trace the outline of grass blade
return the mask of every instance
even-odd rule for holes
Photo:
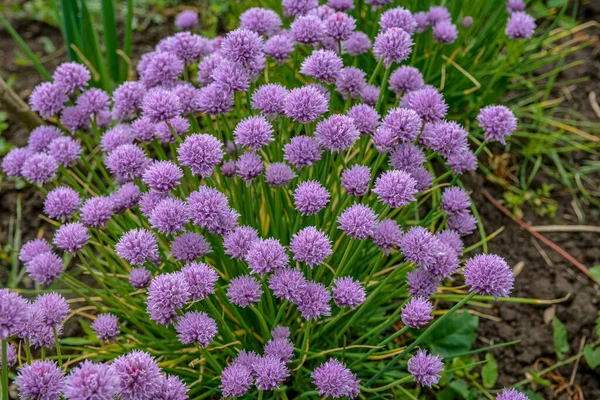
[[[108,67],[108,71],[112,80],[118,83],[119,79],[119,60],[117,52],[118,47],[118,43],[116,21],[113,0],[102,0],[102,5],[101,10],[104,33],[104,43],[106,54],[106,58]]]
[[[125,27],[125,33],[124,38],[123,51],[127,57],[128,60],[131,60],[132,43],[133,33],[133,0],[127,0],[127,11]],[[129,70],[131,67],[126,59],[121,66],[120,82],[127,80],[129,75]]]

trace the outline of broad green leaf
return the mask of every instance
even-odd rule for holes
[[[65,338],[61,339],[61,343],[65,345],[86,345],[95,343],[95,342],[88,339],[89,338],[77,337],[68,337],[70,338]]]
[[[450,383],[450,387],[458,393],[461,397],[466,399],[467,398],[469,394],[469,390],[467,384],[464,380],[457,380]]]
[[[589,273],[598,280],[600,281],[600,265],[596,265],[589,269]]]
[[[457,312],[445,321],[445,323],[436,328],[425,341],[427,344],[431,345],[433,353],[438,354],[443,357],[447,357],[456,354],[470,350],[477,337],[475,332],[478,326],[478,317],[469,314],[465,311]]]
[[[531,376],[532,375],[534,382],[535,382],[543,386],[547,387],[551,386],[551,382],[543,378],[532,368],[530,371]]]
[[[532,391],[529,390],[525,392],[525,394],[528,398],[530,400],[544,400],[541,396]]]
[[[583,351],[585,359],[588,364],[590,368],[594,369],[600,365],[600,347],[599,347],[594,350],[591,345],[589,345],[589,344],[585,346]]]
[[[487,388],[491,388],[495,385],[498,378],[498,370],[497,363],[495,359],[492,355],[488,353],[486,357],[487,362],[482,369],[482,377],[483,385]]]
[[[554,346],[556,354],[559,359],[563,359],[565,354],[569,351],[569,347],[567,335],[567,332],[562,322],[555,316],[553,319],[553,326],[554,334],[553,332],[554,340]]]

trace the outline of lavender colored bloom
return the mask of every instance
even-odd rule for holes
[[[32,110],[38,112],[43,119],[48,119],[60,112],[64,108],[64,104],[68,99],[63,89],[54,84],[48,82],[44,82],[35,87],[29,98],[29,103]]]
[[[471,203],[468,194],[465,190],[455,186],[445,189],[442,195],[442,208],[446,214],[451,215],[459,214],[463,214],[467,212],[471,205]]]
[[[251,369],[243,365],[236,363],[232,363],[223,369],[221,376],[221,383],[220,388],[222,391],[223,398],[241,397],[249,391],[254,379]]]
[[[373,241],[386,255],[390,253],[392,249],[396,249],[400,246],[400,242],[402,235],[402,230],[396,221],[389,219],[384,219],[378,223],[373,234]]]
[[[248,184],[254,179],[260,176],[264,169],[264,164],[261,158],[258,154],[251,152],[246,152],[240,156],[236,164],[236,174],[241,178]]]
[[[225,58],[231,61],[238,62],[248,68],[256,58],[262,54],[264,45],[262,37],[255,32],[245,29],[238,29],[228,33],[226,37],[222,40],[220,48],[220,54]]]
[[[356,239],[364,240],[373,235],[376,224],[376,213],[368,206],[360,204],[354,204],[342,212],[337,221],[340,225],[339,228],[347,234],[347,235]]]
[[[281,325],[277,325],[271,332],[273,340],[284,340],[282,339],[289,340],[290,338],[290,329],[287,327]]]
[[[327,6],[337,11],[346,11],[354,9],[354,1],[352,0],[328,0],[327,2]]]
[[[229,287],[227,291],[227,296],[232,304],[236,305],[243,308],[258,302],[263,292],[260,283],[254,278],[250,276],[239,276],[231,280]]]
[[[173,84],[183,72],[184,68],[184,64],[182,59],[178,55],[173,52],[167,51],[161,51],[154,53],[148,62],[145,69],[141,72],[140,80],[147,88],[151,88],[159,86],[169,86]]]
[[[291,182],[296,176],[293,170],[287,164],[283,163],[272,163],[265,174],[265,180],[268,185],[272,187],[279,187],[284,186]]]
[[[321,92],[313,87],[307,86],[292,89],[285,101],[284,109],[286,116],[293,119],[294,121],[302,123],[308,123],[313,121],[320,117],[324,113],[328,111],[328,102]]]
[[[504,388],[502,392],[497,395],[496,400],[529,400],[527,396],[525,394],[521,393],[514,389],[512,389]]]
[[[389,9],[382,14],[380,18],[379,23],[382,31],[385,31],[390,28],[394,27],[403,29],[407,33],[412,35],[416,28],[416,22],[413,17],[411,12],[407,10],[402,7],[398,7]]]
[[[353,398],[357,397],[360,391],[359,386],[359,381],[355,375],[342,363],[335,359],[330,358],[327,362],[323,363],[312,372],[311,377],[321,396],[337,398],[346,397]]]
[[[35,304],[30,304],[26,309],[25,319],[18,327],[17,333],[19,337],[30,342],[30,345],[35,348],[45,347],[46,348],[52,348],[54,345],[54,332],[52,327],[43,323],[42,320],[42,311],[40,307]],[[57,336],[60,336],[62,332],[62,326],[58,325],[56,328]]]
[[[366,295],[365,290],[362,286],[359,281],[353,279],[351,276],[334,279],[334,285],[332,288],[333,298],[337,306],[341,308],[344,307],[349,307],[353,310],[366,300]]]
[[[139,229],[133,229],[122,235],[119,241],[115,246],[115,250],[118,256],[128,261],[134,265],[140,265],[149,260],[154,260],[159,257],[157,241],[153,233],[141,228]]]
[[[38,153],[31,156],[25,160],[22,166],[21,171],[22,176],[26,178],[30,182],[40,185],[53,179],[58,169],[58,163],[53,157],[42,153]]]
[[[448,106],[444,100],[443,96],[436,90],[432,88],[423,88],[418,90],[407,93],[401,100],[400,107],[413,110],[420,116],[423,121],[430,122],[436,122],[441,120],[445,117],[448,110]]]
[[[154,123],[167,121],[180,115],[183,111],[183,106],[177,95],[165,89],[156,88],[148,92],[145,96],[142,105],[142,109],[143,117],[148,118],[149,121]]]
[[[150,316],[150,319],[159,324],[168,325],[176,316],[176,310],[181,308],[187,303],[190,298],[189,286],[183,276],[181,272],[176,273],[167,273],[156,276],[152,281],[148,290],[147,311]]]
[[[265,355],[265,356],[258,358],[253,365],[253,370],[256,375],[256,379],[255,383],[258,390],[267,390],[278,389],[280,384],[289,376],[289,370],[286,368],[285,363],[275,356]]]
[[[260,110],[270,120],[274,119],[276,116],[284,114],[284,109],[285,99],[288,93],[287,89],[283,86],[278,84],[266,84],[257,88],[252,95],[252,108]]]
[[[436,234],[436,238],[441,242],[447,245],[455,251],[457,255],[461,255],[464,249],[464,245],[460,236],[460,234],[455,231],[451,230],[444,230]]]
[[[131,126],[133,131],[134,138],[142,142],[149,142],[153,140],[156,136],[156,124],[150,121],[150,119],[146,117],[141,117],[132,122]]]
[[[146,92],[145,86],[141,83],[136,81],[129,81],[123,83],[114,90],[113,95],[114,106],[112,112],[114,118],[118,120],[128,120],[134,117],[138,112],[142,104],[143,98]]]
[[[147,353],[139,350],[134,350],[129,353],[119,357],[114,361],[113,366],[115,373],[120,380],[119,397],[124,400],[149,400],[154,399],[154,393],[159,390],[161,382],[160,370],[154,358]]]
[[[410,202],[415,200],[415,194],[417,194],[416,186],[416,182],[409,173],[403,171],[391,170],[384,173],[376,180],[373,192],[377,194],[381,202],[393,208],[396,208],[408,205]]]
[[[346,115],[352,119],[356,127],[361,134],[366,135],[373,133],[377,128],[379,124],[379,119],[380,117],[376,110],[371,106],[366,104],[358,104],[349,109]]]
[[[89,234],[87,232],[87,228],[82,224],[78,222],[73,222],[62,225],[55,233],[54,240],[54,246],[71,253],[75,253],[80,250],[87,243],[90,238]]]
[[[177,116],[167,121],[160,122],[155,125],[155,133],[160,142],[165,143],[170,143],[176,141],[176,136],[182,137],[188,132],[190,128],[190,124],[187,118],[181,116]]]
[[[425,156],[421,150],[416,146],[411,143],[404,143],[400,145],[391,153],[390,157],[389,164],[395,168],[401,170],[411,170],[415,168],[419,167],[426,161]]]
[[[392,0],[365,0],[365,3],[368,4],[372,5],[372,8],[375,10],[384,6],[394,1]]]
[[[278,14],[274,10],[263,8],[254,7],[246,10],[240,16],[240,28],[256,32],[260,35],[271,36],[275,34],[280,30],[282,22]]]
[[[179,377],[172,375],[162,375],[160,378],[160,382],[159,387],[153,396],[153,400],[187,400],[190,398],[187,394],[188,390],[187,386],[183,383]]]
[[[182,200],[171,198],[167,198],[158,203],[152,212],[149,221],[152,227],[158,231],[170,235],[183,230],[186,223],[188,223],[190,219],[186,203]]]
[[[50,244],[44,239],[35,239],[27,242],[22,246],[19,255],[19,260],[26,264],[27,264],[34,258],[38,255],[45,253],[50,253],[52,250]]]
[[[305,285],[304,290],[296,301],[298,308],[302,315],[302,317],[308,320],[313,319],[315,320],[322,316],[327,316],[331,315],[331,307],[329,303],[331,299],[331,295],[328,290],[323,284],[316,282],[308,281]]]
[[[282,0],[284,16],[289,18],[293,16],[304,15],[315,8],[319,6],[318,0]]]
[[[507,10],[509,13],[520,12],[525,11],[526,7],[525,1],[521,0],[507,0],[506,5]]]
[[[140,289],[148,287],[151,281],[152,277],[151,272],[144,268],[135,268],[130,271],[129,281],[132,286],[136,289]]]
[[[120,331],[118,324],[118,320],[116,316],[109,313],[99,314],[94,321],[91,326],[94,331],[100,340],[105,341],[114,342]]]
[[[200,91],[195,87],[191,84],[187,82],[182,82],[177,84],[172,90],[172,91],[179,99],[182,105],[183,110],[183,114],[188,114],[196,112],[199,110],[199,95]]]
[[[477,226],[477,221],[475,217],[469,213],[464,213],[460,214],[457,214],[450,217],[447,222],[450,229],[457,231],[460,235],[464,236],[472,234],[475,230]]]
[[[111,400],[117,395],[119,388],[119,378],[114,372],[113,367],[106,364],[94,363],[86,359],[78,366],[72,369],[70,374],[66,379],[64,388],[66,400],[87,400],[91,399],[100,400]]]
[[[227,198],[224,194],[213,188],[205,186],[200,186],[197,191],[191,193],[188,199],[188,206],[191,218],[195,224],[202,228],[206,228],[210,231],[215,230],[222,225],[227,216],[230,211]]]
[[[34,306],[40,309],[40,322],[53,328],[58,328],[66,318],[70,310],[69,306],[64,297],[56,293],[46,293],[48,294],[39,295],[35,301]]]
[[[462,19],[461,24],[463,27],[464,28],[470,28],[473,24],[473,17],[469,16],[466,16]]]
[[[466,261],[466,267],[463,272],[466,284],[471,286],[470,291],[473,291],[480,295],[493,295],[496,299],[499,297],[508,297],[513,288],[514,280],[513,274],[509,266],[503,258],[499,256],[491,254],[492,255],[480,254]]]
[[[377,35],[373,49],[374,54],[378,60],[383,59],[385,66],[390,67],[395,62],[401,62],[407,59],[411,53],[413,42],[411,36],[401,28],[393,27]]]
[[[201,234],[190,232],[186,232],[175,238],[171,244],[171,254],[179,261],[189,262],[208,254],[212,251],[211,246]]]
[[[235,177],[236,173],[236,165],[235,161],[230,160],[232,161],[227,161],[222,164],[220,168],[222,173],[224,177],[228,178],[232,178]]]
[[[53,126],[39,126],[33,130],[30,134],[28,141],[28,146],[31,151],[35,153],[40,152],[46,152],[49,148],[50,143],[57,138],[61,137],[62,135],[61,131],[57,128]]]
[[[14,148],[8,152],[2,161],[2,169],[8,177],[16,177],[21,176],[21,171],[22,167],[27,160],[34,153],[28,148]]]
[[[174,198],[171,194],[167,192],[158,192],[150,191],[143,194],[139,201],[139,207],[143,215],[149,218],[157,204],[163,200],[167,198]]]
[[[398,144],[398,138],[393,131],[389,128],[384,126],[379,126],[375,132],[372,137],[373,144],[377,151],[383,154],[392,151]]]
[[[421,33],[425,31],[429,28],[430,24],[430,23],[428,19],[428,13],[426,12],[418,12],[413,15],[416,25],[415,33]]]
[[[363,32],[358,31],[352,33],[347,39],[343,41],[342,46],[343,50],[348,54],[352,56],[357,56],[366,53],[370,50],[372,46],[372,42],[367,34]]]
[[[449,155],[446,161],[448,165],[455,174],[461,174],[466,171],[472,171],[476,170],[477,166],[477,159],[473,152],[466,145],[464,148],[460,148],[456,151]]]
[[[310,268],[323,263],[332,253],[331,243],[326,234],[316,229],[315,227],[309,226],[294,234],[290,246],[290,250],[294,255],[293,259],[299,261],[306,263]]]
[[[528,14],[524,12],[514,12],[510,17],[506,26],[505,33],[509,38],[514,39],[523,39],[530,38],[533,34],[535,30],[536,26],[534,18]]]
[[[433,318],[431,314],[433,311],[433,306],[431,302],[425,298],[415,297],[410,300],[404,307],[402,311],[402,322],[406,325],[412,328],[421,328],[427,325]]]
[[[293,22],[290,29],[291,35],[296,42],[306,45],[314,45],[324,39],[326,28],[324,22],[319,17],[312,15],[307,15],[305,16],[298,16]]]
[[[13,344],[8,343],[7,348],[7,366],[9,369],[15,365],[17,361],[17,353],[15,348]],[[2,368],[2,361],[0,356],[0,368]]]
[[[339,12],[339,11],[329,16],[324,22],[325,24],[325,31],[326,35],[332,38],[337,41],[343,41],[348,39],[354,30],[356,26],[356,21],[354,18],[343,12]]]
[[[269,287],[275,296],[281,299],[292,301],[294,303],[298,303],[305,290],[308,283],[304,275],[300,270],[292,268],[283,268],[274,272],[269,279]]]
[[[293,357],[294,347],[293,343],[287,338],[282,339],[274,339],[270,340],[265,344],[264,349],[264,356],[272,356],[278,359],[286,364],[290,363]]]
[[[130,125],[124,124],[119,124],[114,127],[106,131],[102,136],[101,143],[102,149],[106,152],[111,152],[121,145],[128,144],[132,144],[135,138],[134,133]]]
[[[435,256],[439,248],[439,243],[431,233],[423,227],[415,226],[410,229],[402,238],[400,244],[400,248],[406,260],[411,261],[418,265],[419,265],[428,270],[435,264]]]
[[[301,215],[312,215],[317,213],[322,209],[326,207],[329,202],[330,194],[318,181],[306,181],[299,184],[294,194],[294,200],[295,208],[303,214]]]
[[[299,170],[305,167],[312,165],[321,159],[321,149],[317,141],[310,137],[306,136],[296,136],[291,139],[290,143],[286,144],[283,149],[284,153],[284,159],[293,165]]]
[[[214,286],[218,278],[217,272],[211,267],[206,264],[198,262],[193,262],[184,266],[181,272],[189,287],[190,294],[193,301],[201,300],[214,293]]]
[[[223,61],[217,66],[212,73],[212,78],[216,86],[220,89],[228,93],[232,94],[235,92],[244,92],[248,90],[250,83],[250,78],[248,70],[241,65],[240,63],[228,61]]]
[[[435,41],[439,43],[446,44],[450,44],[454,42],[458,36],[458,30],[456,26],[449,21],[440,21],[434,25],[433,30],[433,36]]]
[[[398,140],[404,143],[411,143],[415,141],[421,130],[421,119],[418,113],[411,109],[401,108],[397,108],[390,110],[383,120],[382,127],[389,129]]]
[[[217,53],[213,53],[202,60],[198,65],[198,81],[204,86],[208,86],[214,82],[212,75],[217,66],[224,61],[223,57]]]
[[[371,178],[371,171],[369,167],[357,164],[350,168],[343,170],[341,177],[341,184],[346,190],[347,194],[354,196],[364,196],[368,191],[369,185]]]
[[[60,257],[50,251],[38,254],[25,264],[27,272],[34,281],[42,285],[50,284],[60,276],[64,269],[63,263]]]
[[[77,99],[76,104],[81,110],[84,113],[90,118],[96,118],[98,125],[102,125],[98,122],[101,112],[108,111],[110,103],[110,95],[103,90],[95,88],[91,88],[80,95]]]
[[[116,176],[118,182],[123,183],[133,181],[134,179],[142,176],[150,161],[143,150],[137,146],[132,144],[124,144],[109,153],[105,160],[105,164],[108,170]]]
[[[315,132],[315,138],[320,145],[332,153],[336,153],[346,149],[352,147],[357,139],[359,138],[360,134],[356,127],[353,119],[347,116],[336,114],[318,123]]]
[[[113,213],[120,214],[124,212],[128,209],[135,207],[138,203],[140,199],[140,191],[137,185],[131,183],[127,183],[122,186],[108,197],[111,204],[111,209]]]
[[[248,253],[253,242],[258,241],[258,232],[253,228],[246,226],[241,226],[234,229],[234,230],[224,237],[223,245],[225,249],[225,254],[229,255],[233,258],[238,259],[244,259]]]
[[[174,54],[183,61],[185,65],[189,65],[192,63],[200,61],[200,59],[210,54],[212,50],[212,47],[209,40],[201,36],[186,32],[180,32],[171,37],[166,40],[164,51],[170,52]]]
[[[485,130],[485,141],[497,141],[505,145],[505,138],[511,135],[517,127],[517,119],[514,115],[511,110],[504,106],[494,105],[496,106],[487,106],[481,109],[477,119],[479,125]]]
[[[60,137],[53,140],[50,144],[48,150],[48,154],[56,160],[57,162],[66,167],[74,165],[79,158],[82,151],[81,146],[78,141],[68,137]]]
[[[217,333],[217,327],[216,322],[205,313],[201,312],[190,312],[183,315],[178,321],[175,327],[178,334],[179,341],[184,344],[197,344],[202,348],[206,348]]]
[[[200,90],[199,95],[199,108],[200,112],[214,116],[227,113],[233,108],[234,100],[231,94],[223,90],[217,85],[213,83]]]
[[[458,270],[459,264],[458,256],[454,249],[448,245],[443,243],[438,240],[438,244],[436,252],[434,256],[435,260],[434,264],[430,268],[430,272],[437,278],[448,278]]]
[[[252,150],[257,151],[261,148],[274,140],[273,133],[273,128],[269,122],[267,121],[265,117],[258,115],[260,116],[251,116],[244,119],[239,122],[234,131],[234,136],[236,145],[241,146],[247,146]]]
[[[434,177],[425,167],[421,166],[417,166],[406,170],[412,177],[416,182],[416,189],[419,193],[431,187],[433,183]]]
[[[314,50],[310,56],[304,59],[300,71],[303,74],[328,83],[334,83],[339,74],[342,69],[343,65],[342,59],[334,52],[329,50]]]
[[[289,257],[286,253],[285,249],[277,239],[260,239],[252,242],[245,258],[252,273],[263,275],[266,273],[272,272],[285,267],[289,264]]]
[[[56,219],[61,219],[69,217],[78,209],[81,202],[79,194],[74,190],[68,187],[57,187],[49,192],[44,203],[44,211],[48,217]]]
[[[179,184],[180,180],[183,176],[183,172],[174,162],[168,161],[154,161],[145,171],[141,180],[153,190],[160,192],[167,192],[175,188]]]
[[[198,24],[198,15],[195,11],[191,10],[184,10],[177,15],[175,20],[175,24],[179,29],[186,30],[191,30],[194,26]]]
[[[194,134],[187,137],[183,143],[178,147],[178,159],[181,165],[190,167],[193,174],[205,177],[212,175],[215,166],[220,163],[224,155],[223,148],[221,142],[213,136],[208,134]]]
[[[424,84],[424,80],[422,74],[417,68],[410,66],[402,65],[391,74],[389,81],[390,90],[399,95],[403,93],[421,89]]]
[[[279,66],[283,65],[284,61],[288,59],[294,50],[295,43],[291,37],[287,35],[280,34],[272,37],[267,40],[264,46],[264,53],[272,58],[276,61]]]
[[[428,298],[436,292],[439,284],[439,279],[435,277],[432,273],[422,268],[417,268],[410,272],[406,276],[406,281],[409,288],[409,293],[415,297]]]
[[[63,391],[64,377],[64,373],[54,361],[46,360],[35,361],[30,364],[26,365],[19,369],[15,382],[20,399],[60,400]]]
[[[20,325],[26,321],[27,315],[27,301],[15,292],[11,292],[7,289],[0,289],[0,340],[5,340],[17,333]]]
[[[336,89],[345,99],[348,95],[352,98],[356,98],[363,95],[363,91],[367,86],[367,82],[365,76],[365,72],[355,67],[346,67],[341,70],[336,79]]]
[[[424,386],[431,387],[439,382],[440,378],[440,374],[443,370],[444,364],[438,356],[428,354],[426,350],[418,350],[417,354],[410,358],[408,362],[408,370],[413,376],[418,383]]]
[[[451,21],[451,15],[447,8],[442,6],[432,6],[429,10],[427,15],[428,21],[431,25],[434,25],[441,22],[446,21]]]
[[[66,95],[71,94],[77,90],[82,90],[89,85],[87,84],[91,78],[90,72],[81,64],[74,62],[65,62],[58,66],[52,77],[56,87],[63,90]]]

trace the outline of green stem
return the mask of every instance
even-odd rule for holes
[[[63,366],[62,357],[59,340],[58,335],[56,328],[53,327],[53,333],[58,361],[59,366],[62,370]]]
[[[2,400],[9,400],[8,381],[8,364],[7,366],[8,358],[8,344],[6,340],[2,340]]]

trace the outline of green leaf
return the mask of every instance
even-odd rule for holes
[[[469,390],[467,384],[464,380],[457,380],[450,383],[450,387],[459,394],[460,394],[462,398],[467,398],[469,394]]]
[[[562,322],[555,316],[553,319],[553,326],[554,334],[553,332],[554,340],[554,346],[556,354],[559,359],[563,359],[565,354],[569,351],[569,347],[567,335],[567,332]]]
[[[529,390],[525,392],[525,394],[528,398],[530,400],[544,400],[541,396],[532,391]]]
[[[589,345],[589,344],[585,346],[583,351],[584,357],[587,363],[591,369],[594,369],[600,365],[600,347],[599,347],[594,350],[591,345]]]
[[[598,280],[600,281],[600,265],[596,265],[589,269],[589,273]]]
[[[498,378],[498,370],[497,363],[495,359],[492,355],[488,353],[486,357],[487,362],[482,369],[482,377],[483,385],[487,388],[491,388],[495,385]]]
[[[531,376],[532,375],[534,382],[543,386],[547,387],[551,386],[551,382],[541,377],[536,370],[532,368],[530,371]]]
[[[61,343],[65,345],[76,345],[74,346],[80,345],[84,345],[93,344],[94,342],[89,340],[88,338],[76,337],[68,337],[70,338],[65,338],[61,339]]]
[[[463,310],[455,313],[450,317],[441,325],[431,332],[425,343],[431,345],[433,352],[438,354],[443,357],[448,357],[454,354],[462,353],[470,350],[477,337],[475,332],[478,326],[478,317],[474,316]]]

